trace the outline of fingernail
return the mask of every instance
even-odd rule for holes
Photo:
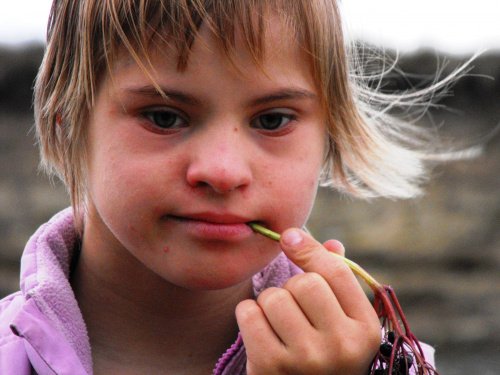
[[[296,230],[289,230],[284,233],[281,238],[284,244],[288,246],[293,246],[299,244],[302,240],[302,235]]]

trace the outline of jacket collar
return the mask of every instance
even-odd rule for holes
[[[92,365],[90,345],[85,324],[69,281],[70,268],[71,260],[74,254],[78,239],[75,229],[72,210],[68,208],[57,214],[47,223],[39,228],[27,243],[21,262],[21,289],[26,302],[14,321],[14,329],[29,341],[32,346],[38,348],[38,354],[43,357],[52,355],[53,348],[66,347],[70,348],[88,373],[92,374]],[[50,337],[55,337],[53,344],[58,346],[44,345],[38,345],[36,339],[40,337],[45,341]],[[41,336],[33,335],[37,330],[41,332]]]

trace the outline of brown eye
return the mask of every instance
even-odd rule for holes
[[[175,113],[170,111],[152,111],[144,113],[144,116],[151,122],[156,126],[162,129],[171,129],[180,127],[185,126],[186,122],[182,117]]]
[[[267,130],[277,130],[287,125],[291,121],[295,119],[292,115],[281,113],[268,113],[259,116],[258,118],[253,121],[252,126],[256,128]]]
[[[286,120],[282,114],[276,114],[272,113],[274,114],[270,114],[262,115],[260,118],[260,122],[263,128],[269,130],[274,130],[278,128],[283,124],[283,120]]]

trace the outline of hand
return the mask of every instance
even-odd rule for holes
[[[263,291],[256,301],[248,300],[243,301],[237,306],[236,315],[247,353],[247,375],[286,374],[337,374],[348,375],[367,374],[369,366],[379,347],[381,338],[381,327],[377,316],[372,306],[351,270],[342,260],[330,253],[344,254],[343,246],[338,241],[330,240],[322,245],[303,231],[296,229],[288,229],[281,237],[280,246],[289,259],[304,270],[304,274],[297,275],[288,280],[282,288],[269,288]]]

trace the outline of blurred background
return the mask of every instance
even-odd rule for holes
[[[359,40],[392,56],[399,52],[398,67],[408,74],[406,79],[396,74],[389,75],[383,83],[386,90],[402,90],[429,82],[441,68],[443,77],[478,51],[485,51],[473,62],[470,74],[458,82],[441,102],[445,108],[436,109],[420,120],[423,126],[438,126],[446,140],[473,141],[490,135],[480,156],[474,159],[446,163],[435,168],[425,196],[412,201],[390,201],[381,199],[367,202],[349,198],[321,188],[308,227],[320,241],[335,237],[345,243],[348,257],[360,264],[383,283],[394,287],[412,328],[419,339],[435,346],[437,365],[441,375],[475,374],[500,375],[500,135],[491,133],[500,123],[500,4],[497,0],[456,1],[438,0],[343,0],[342,5],[348,38]],[[45,30],[50,4],[49,0],[0,0],[0,298],[19,289],[19,260],[25,243],[38,227],[69,202],[64,189],[58,181],[49,181],[38,169],[38,153],[33,134],[32,85],[43,55]]]

